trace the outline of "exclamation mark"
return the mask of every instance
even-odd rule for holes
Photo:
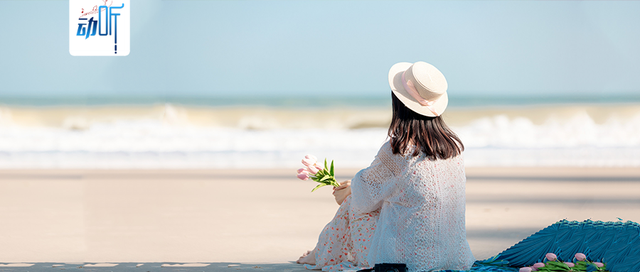
[[[117,54],[117,44],[114,45],[115,49],[115,54]]]

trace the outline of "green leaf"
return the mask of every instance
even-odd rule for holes
[[[583,261],[579,261],[575,263],[574,270],[585,271],[586,271],[588,264],[587,262]]]
[[[335,176],[334,169],[334,162],[333,160],[331,161],[330,174],[331,176]]]
[[[325,170],[328,169],[327,165],[327,161],[325,157],[324,164],[324,168]]]
[[[322,177],[322,179],[320,179],[320,182],[324,182],[323,181],[333,178],[329,175],[325,175],[327,176]]]
[[[546,263],[546,266],[550,266],[550,268],[559,268],[564,271],[565,270],[569,270],[569,266],[564,263],[557,261],[550,261]]]
[[[313,192],[319,188],[320,188],[327,185],[328,184],[320,184],[314,188],[311,192]]]

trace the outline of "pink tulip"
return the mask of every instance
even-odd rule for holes
[[[557,260],[557,256],[555,254],[551,253],[547,253],[546,255],[546,259],[550,261],[554,261]]]
[[[297,170],[297,173],[300,174],[304,172],[308,172],[309,171],[305,168],[301,168]]]
[[[599,262],[594,262],[592,263],[598,267],[602,267],[605,265],[603,263]]]
[[[531,272],[532,270],[532,268],[530,267],[523,267],[519,269],[519,272]]]
[[[574,263],[568,262],[564,262],[564,264],[565,264],[569,267],[573,267],[576,265]]]
[[[578,261],[582,261],[586,260],[586,255],[582,253],[577,253],[576,255],[575,253],[575,257]]]
[[[309,178],[308,174],[303,172],[303,173],[297,175],[298,178],[302,180],[308,180]]]
[[[536,263],[532,266],[537,269],[538,268],[544,267],[546,265],[543,263]]]
[[[317,175],[317,172],[321,170],[320,168],[315,165],[312,165],[308,167],[309,172],[315,175],[316,173]]]
[[[531,266],[532,271],[538,271],[538,269],[532,266],[532,268]]]
[[[302,159],[302,163],[306,166],[308,167],[315,164],[317,162],[317,158],[315,156],[311,155],[306,155],[304,159]]]

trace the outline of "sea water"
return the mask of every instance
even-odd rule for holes
[[[299,167],[301,158],[307,154],[335,161],[338,167],[367,167],[381,146],[388,138],[387,131],[391,118],[390,97],[350,98],[322,98],[316,97],[288,98],[202,98],[169,98],[53,98],[49,99],[11,98],[0,99],[0,168],[293,168]],[[640,101],[636,98],[583,99],[575,98],[453,98],[443,118],[464,143],[466,166],[533,166],[640,167]]]

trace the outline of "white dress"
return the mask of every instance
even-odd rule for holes
[[[334,218],[322,231],[316,249],[316,266],[306,265],[311,269],[321,269],[325,271],[337,271],[348,268],[366,268],[378,263],[406,263],[410,271],[453,270],[469,270],[475,260],[466,239],[465,220],[465,176],[463,158],[459,156],[444,160],[429,160],[423,153],[414,157],[407,155],[393,155],[389,141],[381,147],[372,165],[357,173],[351,183],[352,195],[345,199]],[[408,150],[406,154],[411,154],[414,150]]]

